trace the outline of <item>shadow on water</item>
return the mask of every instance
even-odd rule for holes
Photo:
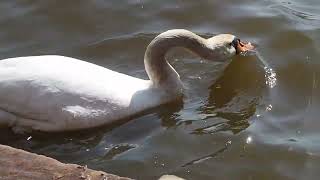
[[[212,134],[220,132],[231,132],[236,135],[250,126],[250,118],[255,115],[257,110],[262,103],[262,99],[268,92],[270,86],[267,81],[269,71],[266,63],[261,59],[260,55],[257,52],[256,55],[248,56],[241,56],[235,57],[231,63],[226,68],[221,77],[216,80],[209,88],[209,95],[205,104],[200,108],[200,112],[207,115],[207,118],[202,119],[206,122],[204,127],[196,128],[191,134],[199,135]],[[225,143],[225,146],[215,150],[215,151],[188,162],[180,166],[183,168],[191,165],[198,164],[213,158],[226,151],[231,146],[231,142],[230,140]]]
[[[194,131],[195,134],[201,134],[214,133],[220,131],[231,131],[235,134],[245,129],[249,126],[249,118],[254,115],[262,97],[267,90],[265,82],[265,72],[263,68],[256,68],[260,66],[259,59],[255,56],[249,56],[245,57],[241,56],[235,58],[225,70],[222,76],[211,85],[209,89],[209,96],[206,103],[200,109],[202,113],[207,115],[206,121],[217,122],[202,128],[199,128]],[[223,121],[216,121],[216,119],[223,119]]]
[[[154,127],[150,126],[143,121],[144,117],[150,115],[157,116],[161,121],[161,127],[170,127],[175,125],[175,112],[178,112],[183,106],[182,98],[177,100],[143,112],[129,118],[122,119],[121,121],[101,127],[75,131],[65,132],[49,133],[33,131],[34,132],[23,134],[17,134],[8,128],[0,128],[0,143],[33,152],[46,155],[52,157],[68,162],[73,161],[76,159],[83,161],[84,156],[93,159],[99,156],[109,161],[118,155],[139,146],[135,142],[146,136],[144,135],[150,133]],[[130,142],[131,138],[131,143],[122,142],[122,138]],[[121,136],[126,136],[126,134],[130,134],[130,138]],[[142,130],[146,128],[150,128],[145,131]],[[148,127],[143,127],[144,124]]]

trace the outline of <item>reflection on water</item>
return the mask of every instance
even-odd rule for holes
[[[259,59],[253,56],[249,57],[245,56],[243,57],[238,57],[226,68],[221,77],[210,86],[209,96],[206,104],[201,109],[203,114],[216,114],[213,119],[214,125],[210,125],[196,130],[198,133],[200,129],[203,132],[208,132],[212,133],[212,130],[216,132],[217,128],[221,130],[230,130],[234,133],[238,133],[248,127],[249,125],[248,119],[255,114],[256,108],[260,100],[266,89],[264,82],[264,69],[259,67]],[[218,122],[214,120],[218,118],[226,120],[224,122]]]
[[[247,0],[240,2],[235,0],[217,1],[200,0],[187,2],[179,0],[149,1],[142,0],[132,1],[101,0],[93,1],[80,0],[76,3],[60,1],[18,1],[13,0],[0,2],[0,58],[29,55],[50,54],[59,54],[80,58],[129,75],[146,79],[143,63],[144,50],[153,37],[167,29],[184,28],[191,30],[205,37],[221,33],[232,33],[257,45],[257,51],[243,56],[234,57],[229,65],[213,62],[209,62],[179,50],[170,53],[167,57],[180,75],[185,87],[183,102],[174,102],[154,109],[110,127],[102,127],[90,130],[57,134],[37,133],[22,135],[15,135],[8,129],[0,129],[0,143],[9,145],[56,158],[64,162],[77,163],[93,168],[139,179],[155,179],[161,175],[169,173],[189,179],[274,179],[315,179],[319,177],[320,155],[320,120],[318,122],[320,102],[320,67],[319,63],[320,53],[320,7],[319,0],[300,1],[296,0],[281,1],[277,0]]]

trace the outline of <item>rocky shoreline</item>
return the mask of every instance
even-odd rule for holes
[[[87,168],[87,167],[74,164],[65,164],[58,161],[54,159],[41,155],[39,155],[22,150],[3,145],[0,145],[0,180],[6,179],[11,180],[21,179],[44,180],[130,180],[130,178],[122,177],[101,171],[97,171]]]

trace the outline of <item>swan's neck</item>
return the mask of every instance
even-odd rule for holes
[[[152,82],[153,86],[158,87],[162,87],[171,89],[171,91],[182,89],[182,84],[179,77],[178,73],[174,69],[165,59],[166,53],[171,49],[175,47],[182,47],[190,50],[202,57],[207,58],[211,55],[211,51],[207,44],[207,40],[189,31],[185,30],[169,30],[157,36],[148,46],[145,54],[144,61],[146,70],[149,77]]]

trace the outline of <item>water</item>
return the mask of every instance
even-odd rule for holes
[[[270,67],[269,66],[266,60],[264,60],[264,58],[258,53],[260,52],[255,52],[255,54],[256,54],[258,58],[261,62],[265,71],[265,81],[266,85],[267,85],[271,88],[275,87],[277,79],[277,77],[275,76],[277,76],[275,71]]]
[[[13,0],[0,2],[0,58],[46,54],[60,54],[83,59],[136,77],[147,78],[143,65],[143,53],[148,43],[158,34],[168,29],[177,28],[186,28],[206,37],[221,33],[232,33],[257,45],[256,53],[233,58],[231,63],[222,71],[223,64],[208,62],[182,51],[170,52],[171,62],[181,76],[186,88],[184,101],[157,108],[143,115],[121,124],[81,132],[52,134],[40,133],[21,135],[14,135],[9,129],[1,129],[0,143],[9,145],[52,157],[64,162],[79,163],[88,167],[139,179],[155,179],[161,175],[169,173],[189,179],[317,179],[320,174],[320,124],[319,117],[320,97],[319,89],[320,69],[320,1],[314,0],[301,1],[295,0],[252,0],[238,1],[234,0],[216,1],[201,0],[195,1],[169,0],[159,1],[133,0],[128,1],[104,0],[89,1],[81,0],[76,3],[63,1],[20,1]]]

